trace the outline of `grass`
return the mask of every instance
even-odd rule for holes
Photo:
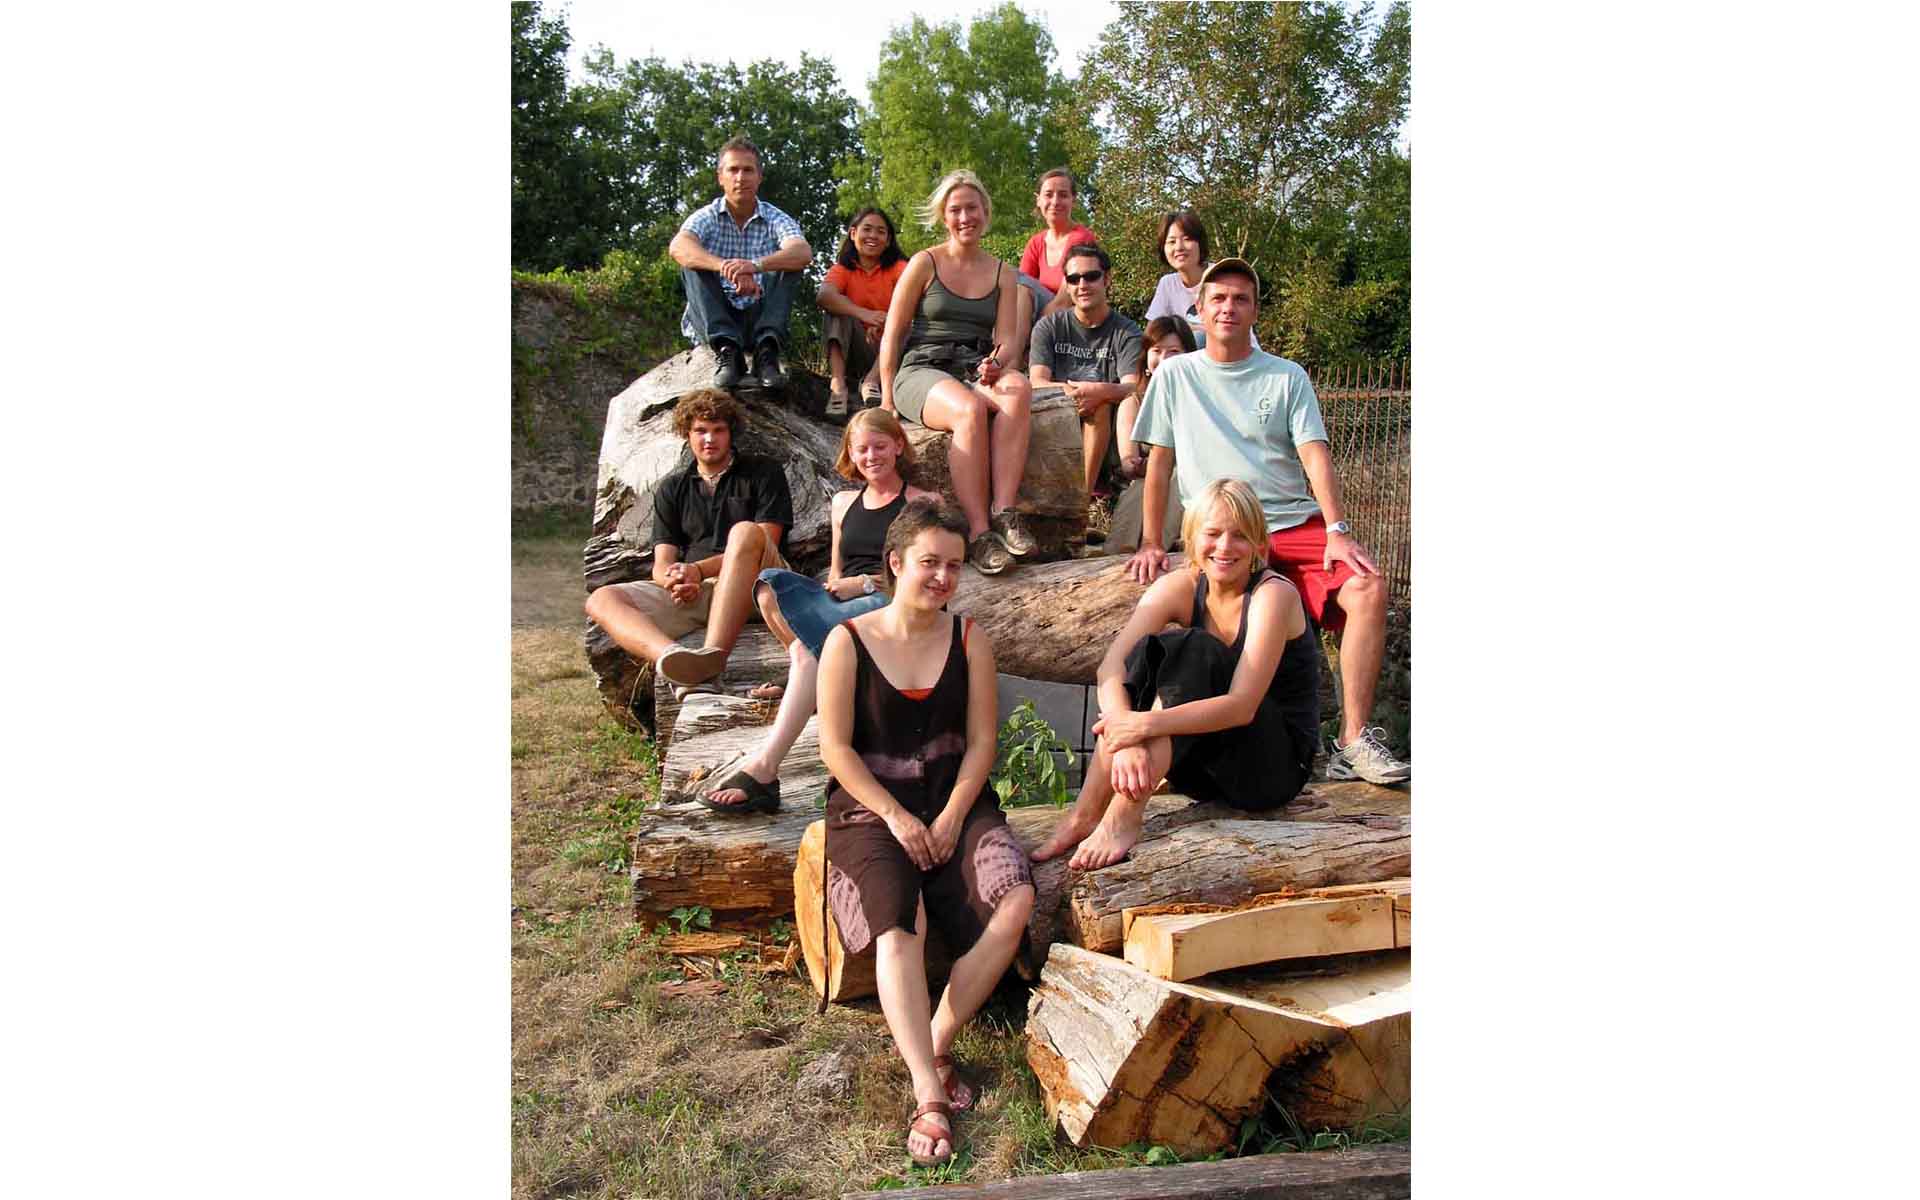
[[[1058,1142],[1024,1055],[1025,994],[999,993],[963,1034],[955,1051],[984,1089],[978,1108],[959,1122],[960,1154],[952,1165],[932,1170],[911,1167],[903,1150],[909,1079],[872,1001],[815,1014],[815,995],[802,981],[725,959],[716,964],[729,989],[717,998],[662,996],[659,985],[687,977],[682,962],[662,953],[657,932],[634,923],[626,863],[632,831],[659,786],[655,746],[606,718],[582,648],[580,553],[588,525],[583,515],[551,514],[517,524],[512,557],[512,1051],[510,1097],[512,1189],[516,1198],[826,1196],[856,1190],[1131,1166],[1176,1159],[1154,1146],[1082,1151]],[[793,1085],[809,1061],[838,1049],[853,1060],[850,1096],[830,1099],[800,1095]],[[1292,1130],[1269,1112],[1246,1137],[1247,1149],[1282,1151],[1377,1136],[1365,1130],[1326,1135]],[[792,937],[790,921],[752,932],[777,945]]]

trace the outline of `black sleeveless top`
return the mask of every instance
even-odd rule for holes
[[[1302,728],[1311,740],[1318,737],[1318,693],[1320,670],[1317,638],[1312,622],[1309,618],[1302,633],[1288,641],[1267,690],[1267,695],[1289,718],[1289,727],[1297,724],[1293,717],[1304,717]],[[1244,598],[1237,634],[1228,649],[1231,659],[1236,666],[1244,648],[1254,591],[1270,578],[1281,578],[1277,572],[1263,566],[1251,579]],[[1207,630],[1205,603],[1208,595],[1208,577],[1202,572],[1197,575],[1190,626],[1198,630]]]
[[[888,528],[907,502],[907,490],[904,485],[895,500],[878,509],[868,509],[862,502],[868,487],[864,484],[841,520],[840,535],[842,574],[846,576],[881,574],[885,539]]]
[[[969,679],[962,617],[952,618],[950,649],[940,677],[925,698],[916,699],[901,692],[884,676],[851,622],[846,623],[857,657],[850,744],[879,783],[906,809],[926,823],[938,815],[952,792],[966,748]],[[860,821],[872,815],[835,780],[828,781],[828,828],[844,824],[850,814]]]

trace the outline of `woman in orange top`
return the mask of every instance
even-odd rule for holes
[[[1095,232],[1073,220],[1072,213],[1076,197],[1076,183],[1070,171],[1063,167],[1048,171],[1041,177],[1035,200],[1036,209],[1047,226],[1031,238],[1025,247],[1019,266],[1021,272],[1038,280],[1054,298],[1042,312],[1051,312],[1071,305],[1071,298],[1065,289],[1064,268],[1066,254],[1073,245],[1097,242]]]
[[[906,267],[907,257],[899,246],[893,222],[881,209],[870,206],[859,211],[850,222],[834,266],[828,270],[816,300],[826,314],[822,336],[827,345],[831,380],[827,415],[844,416],[848,410],[848,375],[860,374],[862,399],[869,407],[878,404],[880,396],[877,350],[894,289]]]

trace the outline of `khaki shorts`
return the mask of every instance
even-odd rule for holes
[[[676,604],[665,589],[649,581],[637,581],[610,585],[657,626],[666,637],[676,640],[707,625],[717,580],[702,580],[698,596],[691,603],[684,605]],[[788,564],[777,551],[769,555],[769,566],[785,568]],[[752,623],[764,623],[756,603],[749,608],[748,621]]]

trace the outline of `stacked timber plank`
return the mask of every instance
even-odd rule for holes
[[[1097,871],[1077,872],[1063,891],[1059,914],[1063,943],[1051,946],[1028,1006],[1028,1052],[1048,1113],[1076,1146],[1161,1143],[1183,1154],[1206,1154],[1229,1145],[1240,1124],[1273,1096],[1304,1128],[1341,1128],[1408,1109],[1411,1021],[1410,793],[1358,783],[1320,783],[1275,814],[1258,816],[1197,805],[1148,820],[1130,858]]]

